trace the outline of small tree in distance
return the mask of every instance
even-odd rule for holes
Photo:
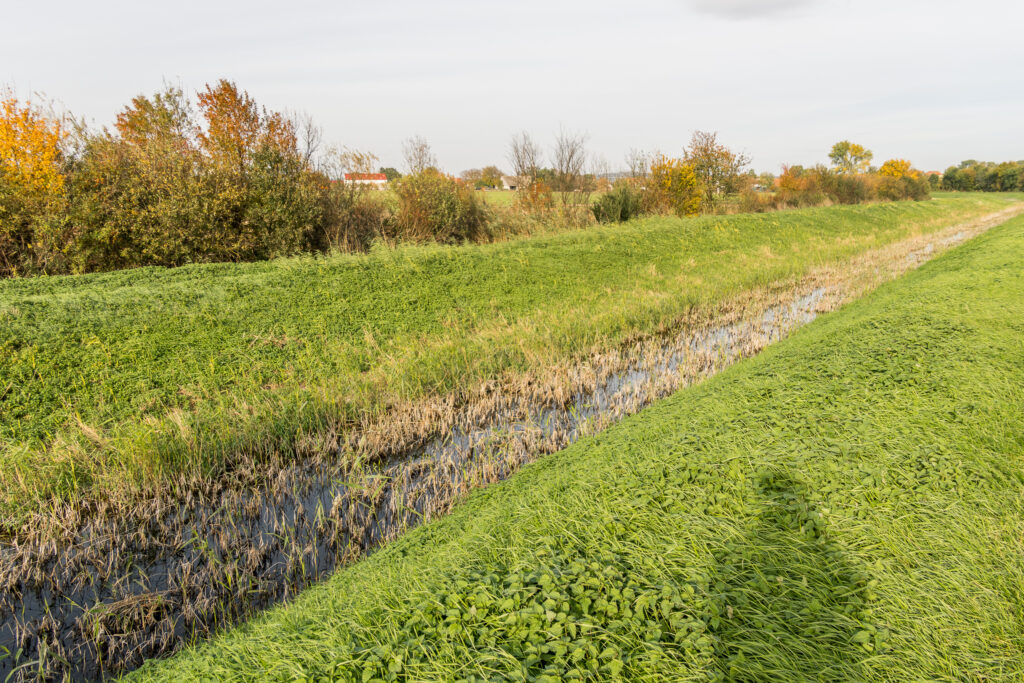
[[[475,185],[481,180],[482,172],[480,168],[471,168],[461,172],[459,176],[463,181],[471,185]]]
[[[552,151],[554,164],[554,190],[559,193],[563,206],[573,203],[578,199],[581,203],[589,203],[589,193],[585,193],[584,172],[587,161],[587,152],[585,147],[587,136],[582,133],[570,133],[562,129],[556,137],[555,144]]]
[[[502,179],[503,173],[499,168],[493,165],[483,167],[479,180],[480,184],[485,187],[501,189],[502,185]]]
[[[870,163],[873,158],[873,153],[861,145],[845,140],[835,143],[828,156],[833,166],[840,172],[846,174],[866,173],[870,167]]]
[[[403,155],[406,163],[407,173],[412,174],[419,173],[429,168],[437,168],[437,161],[426,139],[421,136],[417,135],[406,139],[403,143]]]
[[[741,171],[750,161],[743,153],[734,153],[718,141],[716,132],[694,131],[690,144],[685,150],[683,159],[693,170],[703,189],[703,210],[708,211],[713,209],[716,199],[720,196],[738,191]]]
[[[528,185],[537,179],[540,168],[542,155],[541,149],[527,132],[523,131],[512,138],[510,142],[509,153],[509,160],[514,174],[519,178],[520,182]]]
[[[630,177],[634,179],[642,179],[647,177],[649,170],[651,160],[651,156],[648,152],[635,148],[631,148],[626,156],[626,164],[629,170]]]

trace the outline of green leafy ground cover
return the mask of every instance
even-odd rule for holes
[[[273,262],[142,269],[71,277],[49,277],[0,281],[0,528],[15,528],[25,514],[54,502],[140,490],[180,476],[218,476],[239,453],[254,458],[287,457],[297,440],[380,410],[393,401],[462,389],[503,372],[537,369],[659,327],[695,307],[709,307],[751,288],[800,276],[808,270],[917,233],[934,230],[1005,207],[1014,198],[989,195],[959,195],[935,200],[692,219],[659,218],[507,243],[467,247],[382,249],[368,255],[286,259]]]
[[[565,680],[910,681],[939,680],[1018,681],[1024,679],[1024,239],[1024,218],[1016,218],[809,326],[762,353],[516,474],[512,479],[474,494],[451,515],[417,530],[302,595],[296,602],[165,662],[152,662],[134,675],[139,680]]]

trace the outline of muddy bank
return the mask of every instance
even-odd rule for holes
[[[183,498],[158,497],[120,515],[77,513],[65,522],[47,519],[48,531],[0,550],[0,645],[2,678],[15,671],[15,679],[46,677],[100,678],[136,668],[144,659],[172,652],[182,644],[249,617],[260,609],[280,601],[425,520],[444,514],[468,490],[501,480],[526,463],[598,431],[653,402],[765,347],[803,324],[1006,218],[1002,215],[892,245],[770,291],[752,292],[705,319],[681,320],[675,329],[540,375],[489,383],[458,400],[450,396],[397,408],[386,418],[334,443],[325,438],[320,456],[301,465],[261,474],[250,486],[241,478],[200,488]]]

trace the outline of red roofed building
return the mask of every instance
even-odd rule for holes
[[[387,183],[387,176],[382,173],[345,173],[343,177],[345,183],[350,183],[370,185],[380,188],[386,187]]]

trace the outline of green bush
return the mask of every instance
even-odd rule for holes
[[[919,174],[914,176],[893,177],[883,176],[879,178],[877,192],[879,198],[893,201],[908,200],[922,200],[930,197],[930,185],[926,177]]]
[[[392,222],[389,237],[403,241],[453,243],[481,239],[486,233],[486,216],[484,208],[470,187],[464,185],[434,169],[427,169],[420,172],[405,176],[394,183],[398,204]]]
[[[864,175],[840,173],[824,167],[817,167],[813,170],[818,176],[820,186],[831,202],[841,204],[858,204],[872,199],[875,195],[874,178],[870,175]]]
[[[33,232],[34,212],[30,202],[26,201],[25,193],[9,179],[0,165],[0,275],[7,275],[21,272],[31,265],[31,245],[33,241]]]
[[[386,233],[391,210],[385,199],[390,195],[355,184],[330,181],[326,176],[318,175],[315,180],[320,189],[321,205],[323,218],[321,224],[311,237],[310,248],[314,251],[338,250],[350,252],[367,250],[376,238]]]
[[[738,204],[738,209],[740,213],[762,213],[776,208],[773,194],[768,192],[760,192],[750,188],[745,188],[740,194]]]
[[[174,266],[192,262],[249,261],[289,255],[310,249],[323,223],[324,209],[320,186],[297,158],[268,147],[258,150],[244,169],[218,167],[200,154],[185,150],[169,150],[156,143],[140,147],[103,134],[90,140],[69,174],[67,216],[48,232],[44,241],[63,255],[68,271],[84,272],[150,265]]]
[[[624,222],[645,213],[641,193],[626,183],[617,183],[613,189],[599,198],[593,205],[591,209],[595,218],[599,223]]]
[[[46,229],[59,215],[62,203],[62,191],[35,191],[14,181],[4,169],[4,162],[0,158],[0,277],[59,272],[59,254],[50,253],[45,236]]]

